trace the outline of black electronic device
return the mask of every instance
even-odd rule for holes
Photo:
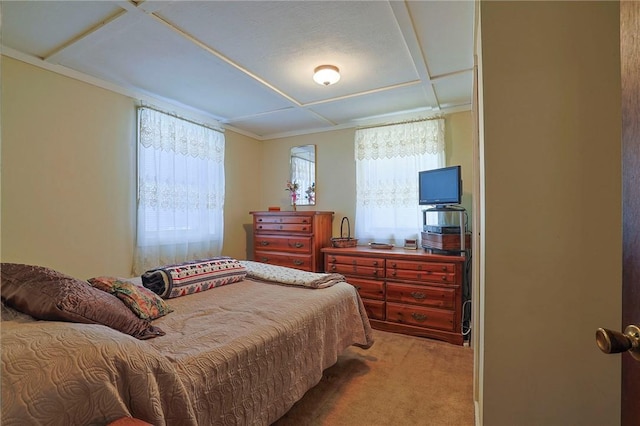
[[[424,225],[423,228],[424,231],[427,232],[442,234],[460,234],[461,230],[460,226],[450,225]]]
[[[444,206],[457,204],[461,204],[462,192],[461,165],[421,171],[418,176],[419,196],[419,205],[425,205]]]

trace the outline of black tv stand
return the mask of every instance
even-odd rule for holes
[[[438,212],[453,211],[465,211],[465,208],[461,206],[457,205],[436,205],[432,207],[424,210],[425,211],[434,211]]]
[[[469,248],[465,247],[466,230],[467,226],[466,219],[466,209],[460,205],[435,205],[434,207],[428,208],[423,210],[423,228],[427,222],[426,216],[428,212],[457,212],[459,216],[460,233],[459,236],[459,246],[454,251],[460,254],[466,253]],[[437,248],[428,246],[423,243],[422,247],[426,250]],[[444,250],[440,248],[442,252],[452,250]]]

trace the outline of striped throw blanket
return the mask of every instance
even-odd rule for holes
[[[243,280],[246,276],[246,268],[236,259],[226,256],[220,256],[214,258],[164,266],[145,272],[141,277],[143,286],[149,289],[163,298],[167,299],[196,293]]]

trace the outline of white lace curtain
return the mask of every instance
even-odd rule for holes
[[[134,262],[134,274],[140,274],[154,267],[215,256],[221,253],[223,238],[223,214],[225,189],[224,168],[225,137],[223,133],[149,108],[140,108],[138,115],[138,192],[137,215],[137,244]]]
[[[418,171],[444,167],[445,163],[445,129],[444,119],[430,120],[357,130],[355,134],[356,178],[356,202],[355,235],[362,243],[372,241],[388,243],[403,246],[405,238],[416,239],[422,229],[422,210],[418,203]]]

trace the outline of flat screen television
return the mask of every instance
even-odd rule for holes
[[[462,192],[461,166],[453,166],[422,171],[419,172],[419,205],[431,205],[441,207],[441,206],[461,204]]]

